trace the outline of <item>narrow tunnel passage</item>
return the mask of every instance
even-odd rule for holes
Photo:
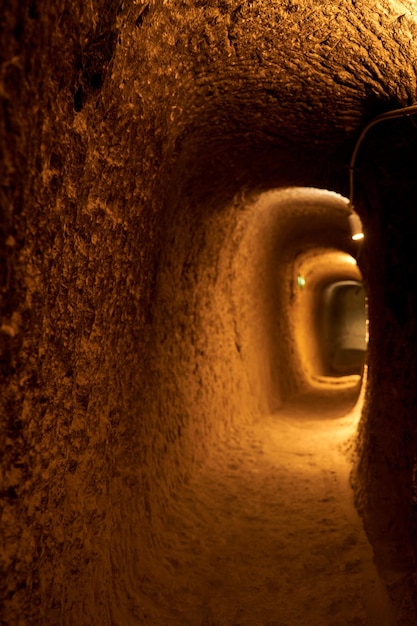
[[[164,350],[185,368],[175,382],[191,415],[188,428],[195,431],[193,453],[199,456],[195,442],[202,438],[201,411],[212,417],[213,430],[204,434],[206,447],[193,474],[180,483],[166,507],[160,538],[165,577],[154,603],[161,608],[146,618],[156,624],[209,624],[225,626],[321,624],[368,624],[379,626],[390,624],[388,599],[376,571],[371,550],[355,508],[349,480],[355,437],[363,399],[362,370],[342,375],[321,375],[317,350],[322,340],[318,322],[326,313],[317,311],[317,301],[325,286],[361,280],[349,234],[347,201],[337,194],[317,189],[291,188],[269,192],[238,206],[223,246],[219,246],[218,228],[228,220],[213,219],[211,223],[217,248],[211,247],[210,228],[204,223],[204,245],[195,247],[195,256],[184,265],[190,275],[178,307],[186,305],[188,319],[198,320],[200,333],[188,339],[186,323],[167,332],[167,317],[159,319],[165,330]],[[167,257],[161,267],[160,297],[169,286],[169,294],[180,294],[184,275],[173,289],[178,266]],[[225,366],[232,372],[232,386],[219,393],[218,380]],[[161,573],[155,570],[146,583],[153,589]],[[306,276],[298,294],[294,276]],[[207,276],[207,258],[216,271]]]
[[[1,111],[2,170],[1,251],[0,397],[2,486],[0,603],[7,626],[225,626],[306,623],[383,622],[385,610],[368,545],[352,506],[347,474],[352,466],[355,501],[394,609],[392,626],[416,626],[416,501],[417,311],[415,120],[402,115],[416,99],[417,23],[414,0],[269,1],[209,0],[56,2],[48,3],[9,1],[2,6]],[[339,354],[322,346],[320,332],[333,350],[320,301],[332,302],[337,283],[362,281],[349,261],[357,252],[348,235],[346,200],[324,189],[346,193],[354,175],[355,205],[367,232],[360,259],[369,312],[366,384],[361,387],[360,343],[344,343]],[[354,465],[352,461],[360,394],[365,394]],[[390,123],[367,124],[389,111]],[[402,120],[390,117],[400,107]]]

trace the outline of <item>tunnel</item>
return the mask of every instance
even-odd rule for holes
[[[416,508],[417,351],[416,168],[417,164],[416,63],[417,11],[414,0],[155,0],[29,1],[7,0],[0,9],[2,27],[0,53],[1,116],[0,307],[1,531],[0,622],[6,626],[350,626],[415,626],[417,621]],[[352,214],[362,223],[364,240],[352,240]]]

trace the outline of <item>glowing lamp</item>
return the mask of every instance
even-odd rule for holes
[[[348,218],[351,232],[351,236],[353,240],[357,241],[362,240],[364,236],[361,219],[360,219],[359,215],[355,213],[351,213]]]

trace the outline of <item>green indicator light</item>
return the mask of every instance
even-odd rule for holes
[[[297,284],[299,288],[303,288],[305,286],[306,282],[304,277],[302,276],[298,276],[297,280]]]

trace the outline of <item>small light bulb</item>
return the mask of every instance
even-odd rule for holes
[[[351,213],[348,217],[349,224],[350,226],[352,239],[356,241],[360,240],[364,238],[364,236],[361,219],[360,219],[359,215],[355,213]]]

